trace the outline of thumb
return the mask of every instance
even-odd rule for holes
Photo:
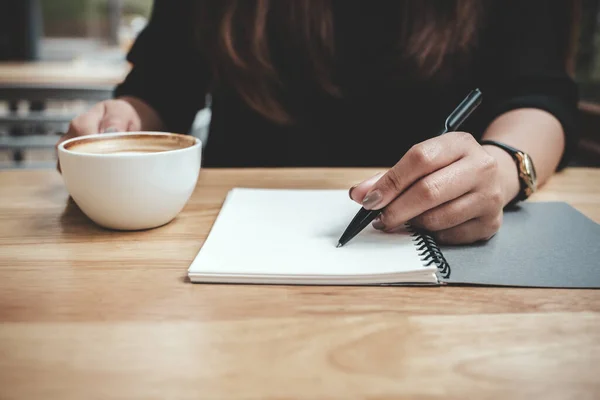
[[[366,194],[370,192],[373,187],[386,172],[381,172],[377,174],[358,184],[350,189],[349,194],[351,199],[360,204],[362,204],[364,198],[365,198]]]

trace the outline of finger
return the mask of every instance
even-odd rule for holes
[[[99,132],[102,133],[123,132],[140,130],[141,126],[139,119],[132,116],[138,115],[132,110],[132,106],[127,102],[119,100],[109,101],[104,103],[104,108],[105,106],[103,117],[99,125]]]
[[[381,172],[354,186],[349,190],[349,194],[350,198],[360,204],[367,193],[372,187],[386,172]]]
[[[55,145],[55,153],[58,153],[58,148],[61,143],[75,137],[98,133],[99,127],[99,123],[103,115],[104,109],[103,103],[98,103],[91,108],[86,112],[78,116],[71,121],[67,133],[61,136]],[[57,162],[56,168],[58,172],[61,172],[60,163],[58,160],[58,156],[56,154]]]
[[[478,192],[470,192],[451,201],[440,205],[421,214],[410,220],[411,225],[423,229],[433,232],[451,228],[467,221],[483,215],[489,210],[501,209],[501,199],[497,198],[501,194]]]
[[[102,108],[100,105],[96,105],[87,112],[74,118],[70,124],[67,133],[62,136],[56,143],[55,148],[57,148],[63,142],[74,137],[97,133],[100,119],[102,118]]]
[[[379,216],[377,216],[373,222],[372,224],[373,228],[379,230],[383,230],[385,229],[385,225],[381,221],[381,217]]]
[[[415,182],[419,179],[447,166],[457,161],[467,155],[471,147],[477,144],[472,135],[462,132],[453,132],[427,140],[412,147],[393,168],[388,171],[372,188],[363,199],[363,206],[368,209],[379,209],[386,206]]]
[[[470,158],[464,158],[421,179],[417,182],[385,208],[381,215],[381,219],[387,230],[395,228],[425,212],[464,195],[469,192],[476,186],[477,182],[473,177],[476,167]]]
[[[474,243],[480,241],[485,241],[491,239],[498,231],[502,224],[502,211],[498,214],[492,214],[492,216],[476,218],[451,228],[434,233],[437,242],[441,244],[455,245],[468,244]]]
[[[104,103],[98,103],[85,113],[78,116],[71,122],[67,134],[71,137],[89,135],[99,133],[99,128],[100,122],[104,115]]]

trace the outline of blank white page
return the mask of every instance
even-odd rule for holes
[[[191,281],[270,282],[324,280],[333,283],[346,277],[353,277],[359,280],[369,276],[387,276],[393,279],[404,273],[405,278],[417,282],[436,282],[435,267],[424,267],[410,232],[384,233],[369,226],[343,247],[336,249],[337,241],[361,206],[349,199],[347,190],[293,190],[236,188],[230,192],[206,240],[188,271]]]

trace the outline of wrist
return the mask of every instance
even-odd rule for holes
[[[492,145],[482,145],[483,149],[496,159],[498,166],[501,189],[503,194],[503,206],[505,206],[511,202],[519,193],[520,189],[520,184],[518,170],[514,159],[504,150]]]

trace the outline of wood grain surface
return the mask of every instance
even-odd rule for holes
[[[0,62],[0,84],[32,84],[55,85],[114,85],[122,81],[131,67],[125,63],[116,65],[114,64],[109,65],[100,63],[75,61],[64,62]]]
[[[57,171],[0,171],[0,399],[168,399],[284,399],[415,398],[419,399],[600,398],[600,291],[588,290],[450,287],[435,288],[263,286],[190,284],[185,275],[209,231],[228,190],[235,186],[286,188],[346,188],[379,171],[374,169],[254,169],[250,170],[203,170],[193,197],[175,221],[161,228],[140,232],[113,232],[97,227],[86,218],[70,200]],[[531,201],[564,200],[600,223],[600,169],[567,169],[553,177]]]

